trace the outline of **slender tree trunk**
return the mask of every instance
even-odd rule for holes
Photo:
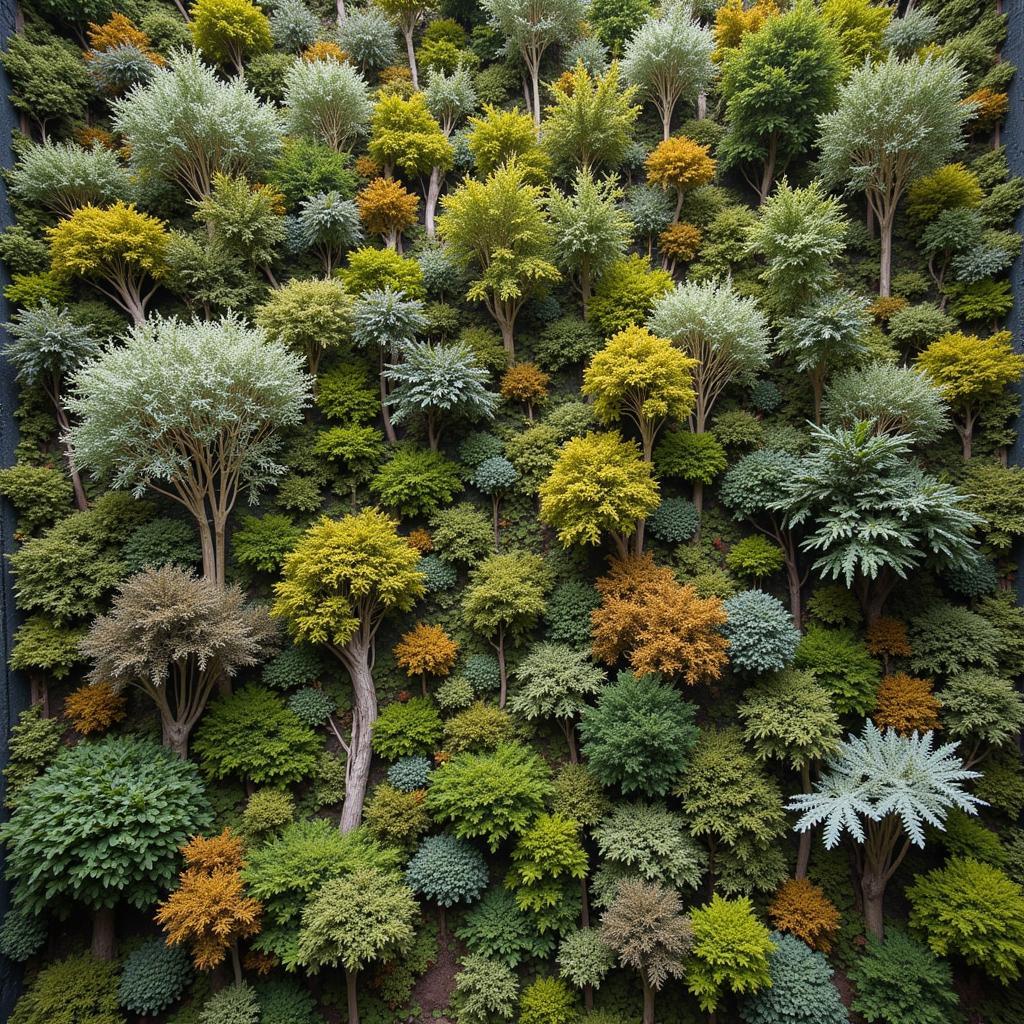
[[[496,648],[499,665],[500,685],[500,692],[499,707],[505,708],[507,693],[507,669],[504,646],[504,632],[503,628],[499,628]]]
[[[515,365],[514,324],[505,317],[500,317],[498,322],[502,337],[504,348],[509,357],[509,361],[510,365]]]
[[[353,687],[352,731],[346,774],[346,790],[339,829],[344,833],[352,831],[360,824],[372,759],[371,736],[378,709],[375,686],[370,665],[370,651],[361,645],[353,642],[343,650],[342,660],[349,672]]]
[[[359,1015],[356,984],[357,980],[357,971],[346,970],[347,1005],[348,1011],[348,1024],[359,1024]]]
[[[346,21],[347,17],[344,0],[336,0],[336,20],[339,27]]]
[[[661,103],[661,115],[663,134],[663,141],[669,139],[671,132],[671,124],[673,112],[673,105],[668,103]]]
[[[206,516],[196,516],[201,545],[203,569],[203,575],[207,580],[216,581],[216,551],[212,531]]]
[[[49,718],[50,714],[48,685],[45,678],[41,673],[33,672],[29,675],[30,681],[30,700],[31,704],[41,706],[42,718]]]
[[[891,295],[891,279],[892,245],[894,211],[889,211],[886,216],[880,219],[879,227],[880,231],[880,259],[879,292],[880,297],[887,297]]]
[[[540,139],[541,129],[541,112],[539,90],[539,60],[536,65],[530,67],[531,76],[532,98],[534,121],[538,140]]]
[[[431,171],[425,202],[425,229],[428,238],[432,240],[436,237],[435,213],[444,178],[444,174],[439,167],[434,167]]]
[[[115,915],[113,907],[104,907],[94,911],[91,945],[91,953],[95,958],[108,961],[114,959],[116,944],[115,921]]]
[[[795,551],[790,552],[788,544],[784,548],[790,609],[795,625],[800,629],[802,614],[802,581],[800,577],[798,565],[796,561]]]
[[[643,1011],[642,1018],[643,1024],[654,1024],[655,1019],[654,1014],[654,989],[649,983],[645,974],[641,971],[641,978],[643,993]]]
[[[699,481],[695,481],[692,485],[692,498],[699,518],[702,513],[703,505],[703,483]],[[698,537],[699,535],[699,524],[698,526]]]
[[[235,983],[236,987],[241,987],[243,980],[242,970],[237,939],[231,945],[232,964]]]
[[[704,120],[707,116],[707,92],[702,91],[698,94],[697,101],[697,120]]]
[[[813,829],[808,829],[800,833],[795,874],[796,879],[806,879],[809,863]],[[803,763],[801,773],[804,793],[811,793],[810,768],[810,761]]]
[[[770,193],[772,184],[774,180],[777,148],[777,141],[773,133],[770,139],[767,154],[764,161],[762,178],[759,188],[759,204],[764,202]]]
[[[402,31],[404,35],[413,88],[414,90],[418,90],[418,73],[413,40],[414,27],[410,27],[407,31]]]
[[[53,398],[55,406],[60,437],[60,442],[64,455],[66,465],[72,483],[76,506],[81,511],[88,510],[89,504],[78,469],[76,467],[72,447],[67,435],[70,428],[70,422],[58,392]]]
[[[575,734],[575,720],[572,718],[566,718],[562,720],[563,724],[563,730],[566,737],[570,760],[570,764],[577,764],[579,759],[578,756],[578,749]]]
[[[384,375],[384,351],[381,347],[380,356],[379,386],[381,401],[381,408],[384,431],[389,444],[393,445],[397,444],[397,435],[393,425],[387,400],[388,396],[386,379]]]

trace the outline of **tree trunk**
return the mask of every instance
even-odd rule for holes
[[[654,1014],[654,990],[641,970],[641,979],[643,991],[643,1013],[642,1018],[643,1024],[654,1024],[655,1019]]]
[[[707,92],[702,91],[698,94],[697,101],[697,119],[700,120],[706,119],[707,115]]]
[[[425,202],[425,228],[428,239],[434,240],[436,234],[435,221],[436,209],[443,181],[443,173],[440,168],[434,167],[431,171]]]
[[[91,946],[91,953],[95,958],[108,961],[114,959],[116,943],[114,909],[110,907],[104,907],[94,911]]]
[[[372,759],[371,741],[373,724],[377,717],[377,697],[369,659],[370,651],[349,645],[344,661],[351,677],[353,686],[352,730],[346,775],[346,790],[339,829],[344,833],[352,831],[360,824]]]
[[[863,899],[865,926],[868,934],[881,941],[884,936],[884,896],[886,884],[884,879],[871,872],[865,870],[861,883],[861,890]]]
[[[889,297],[891,293],[891,272],[892,250],[893,215],[891,212],[888,216],[880,219],[879,227],[880,231],[880,245],[881,255],[880,259],[879,292],[879,297]]]
[[[172,750],[177,756],[183,760],[187,759],[188,751],[189,730],[182,724],[172,719],[162,717],[162,741],[164,746]]]
[[[581,907],[581,927],[585,929],[590,929],[589,897],[587,877],[585,875],[580,881]]]
[[[669,139],[671,132],[671,123],[673,112],[673,105],[668,103],[663,103],[661,109],[661,114],[663,134],[663,141]]]
[[[507,693],[507,670],[504,647],[504,633],[503,629],[499,629],[498,634],[498,640],[496,648],[499,665],[500,683],[500,693],[499,706],[505,708]]]
[[[336,19],[338,26],[343,25],[347,17],[344,0],[336,0],[336,13],[337,11]]]
[[[406,45],[408,59],[411,75],[412,84],[414,90],[418,90],[418,73],[413,41],[413,33],[414,29],[411,26],[408,31],[403,31]]]
[[[510,365],[515,365],[514,324],[503,317],[498,320],[502,337],[504,348],[509,357],[509,361]]]
[[[37,705],[41,707],[41,713],[43,718],[50,718],[48,685],[44,676],[35,672],[29,673],[30,683],[30,701],[32,705]]]
[[[200,538],[202,555],[203,573],[204,578],[212,581],[216,581],[216,553],[213,536],[209,523],[205,516],[196,515],[197,523]]]
[[[774,134],[770,138],[767,154],[764,161],[762,178],[759,188],[759,204],[764,202],[770,193],[772,184],[774,180],[777,144]]]
[[[232,963],[235,985],[240,988],[243,982],[242,970],[239,952],[238,941],[236,939],[232,944],[231,949]]]
[[[811,850],[811,845],[813,830],[810,828],[800,833],[795,874],[795,879],[804,879],[807,875]],[[801,774],[804,793],[811,793],[810,766],[809,760],[801,766]]]
[[[532,97],[534,121],[538,140],[540,139],[541,131],[541,113],[539,91],[539,61],[537,65],[530,68],[531,75]]]
[[[397,436],[392,422],[387,399],[388,395],[386,381],[383,370],[384,362],[384,356],[383,349],[381,349],[380,360],[381,369],[379,375],[379,386],[381,401],[381,408],[384,431],[389,444],[393,445],[397,444]]]
[[[784,546],[790,609],[794,622],[798,630],[801,626],[802,608],[802,598],[801,594],[802,586],[798,565],[795,559],[795,552],[791,553]]]
[[[359,1016],[356,985],[357,971],[346,970],[347,1005],[348,1011],[348,1024],[359,1024]]]
[[[697,511],[698,517],[701,515],[703,506],[703,482],[695,481],[692,485],[692,499]],[[698,524],[698,531],[697,536],[699,536],[699,521]]]
[[[571,764],[577,764],[579,759],[575,733],[575,720],[571,718],[562,719],[563,727],[567,742]]]
[[[226,517],[222,518],[214,523],[214,534],[215,548],[214,552],[216,572],[215,579],[218,585],[224,587],[226,578]],[[227,692],[230,693],[230,680],[228,680]]]

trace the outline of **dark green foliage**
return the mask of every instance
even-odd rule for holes
[[[321,681],[324,668],[323,661],[315,648],[307,644],[300,644],[287,647],[264,665],[262,677],[264,683],[271,688],[282,690],[289,690]]]
[[[22,995],[9,1019],[10,1024],[116,1024],[125,1024],[125,1019],[119,1011],[117,965],[113,962],[100,961],[86,954],[69,957],[44,967]]]
[[[430,754],[438,747],[442,733],[442,723],[435,704],[427,698],[414,697],[404,702],[397,701],[387,706],[381,713],[374,726],[372,741],[374,752],[388,760],[394,760],[416,754]]]
[[[691,539],[699,526],[700,516],[694,503],[684,498],[667,497],[662,499],[661,503],[647,521],[648,529],[655,538],[671,543],[680,543]]]
[[[656,446],[654,456],[656,470],[660,476],[678,477],[690,482],[709,484],[727,467],[726,452],[713,433],[698,434],[683,430],[666,433]]]
[[[418,570],[424,575],[424,584],[428,593],[435,593],[448,590],[455,586],[458,580],[458,572],[454,566],[433,555],[427,555],[420,559]]]
[[[12,810],[16,806],[26,786],[46,769],[60,749],[61,743],[62,726],[57,719],[43,717],[41,705],[35,704],[22,712],[16,725],[12,728],[8,744],[8,760],[4,770],[6,785],[5,805]]]
[[[470,843],[445,834],[424,838],[405,869],[405,882],[420,896],[445,908],[475,902],[487,887],[489,876],[487,864],[481,852]]]
[[[259,517],[247,515],[241,518],[238,527],[233,536],[232,546],[235,559],[239,564],[261,572],[270,573],[278,571],[287,555],[301,536],[302,531],[291,518],[285,515],[271,513]],[[317,507],[319,504],[319,494],[317,494]],[[283,499],[279,493],[279,502]]]
[[[915,672],[936,675],[950,675],[972,668],[995,669],[998,664],[1001,642],[999,631],[982,616],[967,609],[947,604],[936,604],[910,620],[909,637],[912,650],[911,665]]]
[[[192,964],[186,950],[179,946],[170,947],[161,939],[151,939],[132,952],[124,962],[117,996],[123,1009],[142,1015],[155,1015],[161,1013],[180,999],[193,978]]]
[[[0,836],[7,847],[7,871],[18,882],[16,903],[39,912],[48,906],[60,913],[69,914],[77,903],[93,909],[112,906],[122,899],[140,908],[148,907],[176,876],[180,846],[213,822],[196,767],[150,741],[132,737],[113,737],[63,750],[41,776],[24,786],[10,820],[0,828]]]
[[[195,732],[192,748],[208,778],[219,779],[232,775],[257,783],[285,784],[299,781],[313,772],[322,742],[273,691],[251,685],[230,696],[211,703]]]
[[[312,729],[324,724],[335,708],[334,701],[321,689],[313,687],[305,687],[293,693],[288,699],[287,708],[304,724]]]
[[[28,910],[17,908],[12,908],[7,911],[0,927],[0,954],[17,963],[23,962],[38,953],[47,940],[47,923],[45,918]]]
[[[593,585],[577,580],[570,580],[555,587],[549,598],[545,616],[547,636],[553,641],[583,647],[589,643],[591,628],[590,614],[600,603],[599,595]]]
[[[275,979],[256,984],[256,994],[260,1010],[260,1024],[321,1024],[323,1017],[317,1012],[315,1001],[309,992],[298,983],[289,979]]]
[[[86,68],[79,55],[69,44],[54,38],[46,41],[32,42],[25,34],[16,34],[10,40],[7,50],[1,59],[12,86],[11,101],[14,106],[37,123],[45,136],[49,123],[80,119],[85,111],[92,84]]]
[[[851,631],[811,625],[795,651],[794,666],[810,671],[818,682],[828,690],[838,711],[845,713],[851,711],[864,714],[872,707],[881,677],[881,666],[868,652],[864,644]]]
[[[370,482],[370,489],[378,498],[381,505],[404,517],[429,516],[448,503],[463,489],[457,465],[436,452],[407,447],[397,451]]]
[[[853,1008],[870,1023],[943,1024],[957,1019],[958,998],[952,986],[952,974],[948,964],[934,955],[925,945],[903,930],[890,928],[883,943],[871,938],[848,973],[857,988]]]
[[[797,938],[775,932],[771,935],[775,948],[769,958],[771,985],[742,1000],[740,1015],[745,1024],[777,1024],[780,1020],[797,1024],[847,1024],[848,1016],[837,989],[832,982],[832,970],[823,954],[813,951]]]
[[[504,963],[514,968],[530,957],[543,957],[549,954],[553,945],[553,935],[549,932],[541,934],[528,913],[520,909],[513,894],[503,886],[494,886],[463,917],[455,932],[471,952]]]
[[[168,565],[175,565],[185,569],[197,567],[201,561],[201,550],[194,525],[183,520],[158,517],[137,527],[127,538],[121,552],[121,556],[127,575],[133,575],[148,568],[158,568]]]
[[[583,751],[595,776],[606,786],[617,786],[626,794],[637,792],[649,795],[665,795],[679,779],[686,767],[690,751],[698,736],[695,720],[696,707],[681,697],[676,689],[654,676],[636,676],[630,672],[621,672],[616,681],[603,689],[595,706],[583,711],[579,728]]]

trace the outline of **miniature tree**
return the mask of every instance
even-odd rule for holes
[[[654,148],[645,161],[648,181],[674,193],[676,200],[673,221],[678,222],[684,199],[687,192],[711,182],[714,178],[716,164],[709,154],[709,149],[684,136],[679,136],[665,139]]]
[[[861,736],[848,737],[810,794],[799,794],[790,799],[789,809],[802,814],[796,828],[800,832],[823,821],[825,848],[832,849],[847,830],[854,840],[858,874],[864,902],[865,923],[870,934],[881,940],[883,933],[883,903],[886,886],[912,846],[925,846],[924,823],[941,829],[949,807],[956,807],[973,814],[980,800],[962,790],[962,783],[979,775],[963,768],[963,762],[955,755],[956,743],[933,749],[932,732],[901,737],[891,729],[882,734],[869,719]]]
[[[129,197],[130,179],[127,171],[115,153],[102,147],[87,149],[73,143],[47,141],[41,145],[31,144],[22,152],[19,162],[11,171],[11,194],[17,198],[52,210],[61,216],[71,216],[78,207],[90,205],[101,207]]]
[[[156,921],[166,931],[168,946],[189,945],[197,970],[209,971],[221,964],[230,951],[236,986],[242,984],[242,970],[238,944],[240,940],[258,934],[261,925],[262,905],[246,893],[241,873],[245,863],[242,839],[226,828],[218,835],[208,838],[197,836],[181,849],[186,865],[180,877],[177,889],[157,908]]]
[[[78,208],[73,214],[49,230],[52,271],[62,278],[83,277],[129,315],[137,325],[145,320],[146,308],[166,270],[167,229],[163,222],[119,201],[105,210],[89,205]],[[146,290],[150,279],[156,282]]]
[[[654,997],[668,979],[682,977],[694,937],[689,918],[684,915],[681,900],[677,892],[663,885],[626,879],[621,883],[615,900],[602,917],[600,932],[602,938],[615,952],[620,964],[639,972],[643,993],[643,1024],[654,1024]]]
[[[690,375],[697,366],[696,361],[680,352],[666,339],[657,337],[644,328],[633,326],[615,334],[593,358],[585,371],[582,392],[593,399],[596,415],[607,424],[616,423],[624,416],[630,419],[640,432],[644,459],[650,463],[657,433],[667,419],[680,420],[692,414],[695,397]]]
[[[891,291],[892,233],[897,207],[911,181],[938,168],[962,144],[961,131],[972,110],[960,102],[965,79],[958,64],[931,57],[903,61],[890,54],[883,62],[858,68],[841,88],[837,108],[821,117],[821,172],[826,185],[843,185],[849,193],[864,192],[869,206],[878,222],[881,244],[879,295],[888,297]]]
[[[112,611],[94,621],[81,645],[83,653],[95,662],[90,677],[96,685],[105,682],[140,688],[156,705],[160,714],[164,743],[182,758],[187,757],[189,733],[202,714],[215,686],[220,685],[223,693],[238,670],[261,663],[277,635],[263,608],[245,605],[243,594],[237,587],[225,588],[172,565],[146,571],[125,581],[114,599]]]
[[[623,51],[622,70],[625,81],[637,87],[642,98],[652,103],[660,114],[664,141],[670,138],[673,114],[680,99],[692,102],[707,91],[717,72],[710,56],[714,45],[711,32],[697,21],[683,5],[673,5],[658,17],[649,16],[627,41]]]
[[[284,562],[282,580],[275,585],[274,615],[284,619],[295,638],[325,644],[346,668],[353,682],[354,698],[351,738],[346,745],[346,794],[341,821],[342,832],[349,832],[359,824],[372,757],[371,734],[377,715],[377,698],[372,672],[376,634],[388,611],[408,611],[424,590],[423,575],[417,568],[418,554],[397,532],[394,521],[373,508],[335,521],[325,517],[309,529]]]
[[[560,643],[540,643],[533,646],[514,671],[516,688],[509,706],[512,713],[529,721],[539,718],[554,718],[565,734],[572,764],[579,760],[575,736],[576,720],[586,707],[585,698],[599,693],[606,674],[590,662],[587,652]]]
[[[533,363],[522,362],[508,368],[502,376],[500,387],[502,397],[507,400],[522,402],[526,408],[528,421],[534,421],[534,406],[542,403],[547,399],[550,380],[550,376]]]
[[[596,546],[601,542],[602,534],[610,535],[619,558],[626,558],[631,547],[636,553],[642,550],[643,536],[640,528],[643,521],[658,506],[659,492],[649,463],[645,462],[635,443],[623,440],[617,433],[601,432],[572,438],[560,449],[550,473],[540,488],[540,516],[542,521],[557,530],[559,539],[565,547],[580,543]]]
[[[827,953],[831,950],[833,938],[840,928],[841,916],[837,908],[826,896],[821,888],[806,878],[786,879],[775,896],[767,911],[778,931],[790,933],[814,950]]]
[[[341,193],[333,190],[312,195],[301,203],[296,220],[296,236],[302,247],[311,251],[320,258],[325,276],[333,274],[344,253],[363,238],[357,207],[353,201],[342,197]]]
[[[122,900],[138,908],[147,908],[175,877],[179,850],[189,837],[213,822],[196,767],[150,741],[131,737],[112,737],[62,750],[43,773],[19,791],[18,804],[7,823],[0,827],[0,838],[7,847],[7,872],[17,884],[17,905],[38,915],[51,906],[63,915],[82,906],[93,914],[92,953],[102,959],[113,959],[115,948],[115,908]]]
[[[872,715],[875,724],[880,730],[892,729],[903,735],[913,732],[933,731],[941,728],[939,716],[940,703],[934,694],[932,681],[911,676],[905,673],[884,675],[878,691],[877,706]]]
[[[595,658],[611,666],[625,657],[636,674],[657,672],[680,678],[689,685],[718,679],[727,663],[728,642],[720,631],[727,621],[726,611],[718,597],[700,598],[692,587],[679,584],[670,568],[655,565],[650,554],[613,560],[608,574],[596,581],[602,604],[592,613],[592,641]]]
[[[405,41],[413,89],[419,89],[418,71],[413,40],[413,36],[417,26],[430,10],[430,3],[426,0],[382,0],[378,4],[385,13],[395,21]]]
[[[495,170],[483,181],[469,179],[442,200],[443,213],[438,220],[438,233],[448,246],[453,257],[466,268],[474,267],[479,275],[471,284],[466,294],[468,299],[482,302],[501,330],[504,345],[511,361],[515,359],[514,332],[516,319],[525,299],[538,285],[558,280],[559,274],[551,259],[553,241],[551,227],[543,212],[539,187],[526,183],[524,166],[513,161]]]
[[[73,378],[74,393],[67,406],[78,419],[69,434],[78,464],[112,477],[115,486],[142,493],[147,487],[178,502],[196,519],[202,544],[204,577],[223,584],[225,575],[227,521],[241,492],[255,502],[262,488],[284,471],[273,459],[278,447],[278,431],[299,424],[308,396],[308,383],[295,356],[232,316],[220,321],[184,323],[174,319],[153,318],[131,330],[123,346],[108,348],[99,358],[81,368]]]
[[[260,8],[250,0],[198,0],[192,5],[190,28],[196,47],[205,55],[222,64],[230,64],[241,75],[244,70],[244,58],[249,54],[257,54],[271,49],[273,44],[270,21]]]
[[[370,103],[367,83],[350,64],[333,61],[298,61],[292,63],[285,80],[285,120],[291,133],[309,137],[322,142],[336,152],[346,152],[366,130],[370,117]]]
[[[469,627],[487,638],[497,653],[500,675],[499,707],[504,707],[507,693],[506,641],[519,642],[534,626],[545,609],[545,596],[550,584],[547,569],[539,555],[523,552],[490,555],[473,570],[463,602],[463,614]]]
[[[403,251],[401,237],[404,231],[417,224],[418,198],[393,179],[375,178],[357,195],[356,201],[361,219],[368,233],[380,235],[386,246],[400,253]]]
[[[1024,357],[1014,352],[1008,332],[1003,331],[984,339],[958,332],[946,334],[934,341],[921,352],[916,362],[920,370],[939,390],[956,414],[955,425],[961,438],[963,456],[966,461],[972,457],[974,432],[978,417],[1012,385],[1019,380],[1024,370]]]
[[[589,767],[604,785],[619,787],[623,793],[641,792],[649,796],[666,794],[685,769],[698,732],[694,724],[695,706],[682,699],[678,692],[655,676],[636,676],[630,672],[622,672],[615,683],[607,686],[601,691],[596,705],[583,709],[579,728],[583,749]]]
[[[396,875],[374,868],[361,868],[341,877],[325,882],[304,909],[298,943],[298,962],[313,974],[325,966],[340,967],[345,971],[349,1024],[359,1024],[357,985],[358,973],[373,962],[391,960],[400,955],[415,935],[416,903],[411,889]]]
[[[459,650],[459,643],[451,638],[442,626],[419,622],[413,629],[404,634],[394,649],[395,662],[411,677],[419,676],[423,697],[427,696],[427,676],[442,678],[448,676],[454,666]]]
[[[445,910],[461,904],[475,903],[487,887],[489,876],[488,866],[482,853],[469,841],[445,834],[428,837],[422,841],[406,867],[405,882],[419,895],[437,904],[439,930],[443,942],[446,938]]]

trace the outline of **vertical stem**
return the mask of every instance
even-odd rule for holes
[[[243,982],[242,971],[239,953],[238,943],[237,939],[231,944],[232,963],[236,987],[240,987]]]

